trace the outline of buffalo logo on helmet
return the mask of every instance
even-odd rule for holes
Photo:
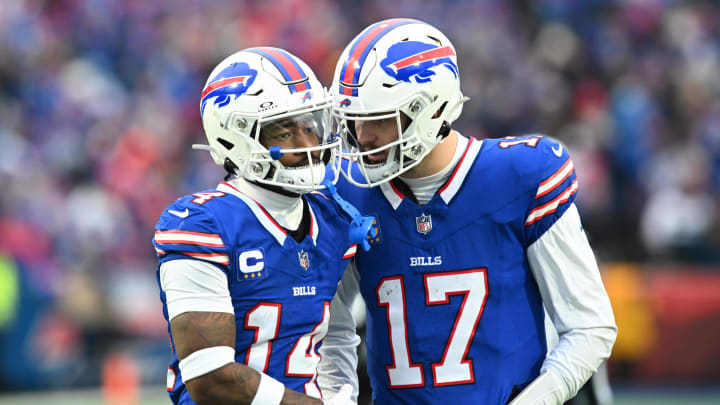
[[[253,83],[258,73],[257,70],[253,69],[245,62],[237,62],[230,65],[225,68],[214,77],[209,82],[203,90],[201,96],[201,113],[203,112],[208,100],[215,97],[214,104],[220,108],[228,104],[235,98],[245,93]]]
[[[311,100],[312,96],[312,91],[307,91],[302,97],[302,103],[304,104],[306,101]]]
[[[340,101],[339,102],[340,107],[346,107],[350,106],[351,102],[352,101],[348,98],[346,98]]]
[[[454,50],[449,46],[442,46],[416,41],[402,41],[391,46],[388,51],[387,57],[380,62],[382,69],[389,75],[397,80],[410,83],[412,78],[417,83],[425,83],[432,80],[432,76],[437,73],[433,70],[437,66],[443,66],[452,72],[456,79],[458,76],[458,68],[456,64],[452,59],[455,55]]]

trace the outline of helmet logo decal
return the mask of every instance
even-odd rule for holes
[[[302,99],[301,99],[303,104],[307,101],[312,99],[312,91],[308,91],[303,95]]]
[[[417,83],[425,83],[431,81],[431,77],[436,74],[432,69],[436,66],[444,66],[453,73],[456,79],[458,76],[458,68],[455,62],[450,58],[456,54],[450,46],[439,47],[439,46],[422,42],[412,41],[397,42],[389,48],[387,57],[380,62],[381,67],[387,74],[400,81],[404,81],[410,83],[412,78]]]
[[[292,55],[282,49],[271,47],[260,47],[256,48],[250,48],[246,51],[261,55],[272,63],[279,71],[282,75],[285,81],[293,84],[288,84],[290,93],[294,93],[307,90],[311,88],[307,75]]]
[[[274,102],[272,101],[266,101],[259,105],[258,111],[260,112],[275,108],[276,106]]]
[[[254,81],[257,75],[257,70],[253,69],[245,62],[240,62],[232,64],[224,69],[211,80],[203,90],[201,96],[201,115],[203,112],[207,101],[211,98],[216,97],[214,104],[219,107],[223,107],[235,98],[245,93]]]
[[[340,94],[351,96],[358,96],[358,88],[345,87],[344,85],[357,86],[362,67],[370,51],[382,37],[393,29],[402,25],[419,22],[417,20],[407,19],[392,19],[379,22],[369,27],[355,39],[344,63],[340,75]]]
[[[349,98],[345,98],[339,102],[340,107],[349,107],[351,103],[351,100]]]

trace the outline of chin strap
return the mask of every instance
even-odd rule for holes
[[[372,225],[375,220],[375,216],[362,216],[358,210],[351,204],[345,200],[337,193],[337,189],[330,179],[324,179],[323,184],[327,189],[334,201],[342,208],[345,213],[351,217],[352,221],[350,225],[349,238],[352,243],[356,243],[361,245],[364,251],[369,251],[370,247],[368,236],[372,238],[376,237],[377,231]]]

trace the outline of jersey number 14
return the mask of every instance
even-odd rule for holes
[[[317,367],[320,357],[317,351],[317,345],[326,337],[330,315],[330,303],[325,301],[323,309],[323,318],[312,330],[302,336],[296,341],[286,359],[285,375],[295,377],[305,377],[309,379],[304,385],[306,394],[320,399],[321,395],[316,383],[317,373]],[[247,313],[245,324],[246,328],[255,330],[254,342],[248,350],[246,356],[246,364],[254,369],[267,372],[273,341],[277,337],[279,328],[282,308],[280,303],[259,303]]]

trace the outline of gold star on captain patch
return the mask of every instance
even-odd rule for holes
[[[372,223],[372,227],[375,228],[375,233],[376,237],[374,239],[369,232],[367,236],[366,235],[366,239],[372,244],[376,242],[380,242],[381,237],[380,236],[380,230],[378,224],[377,226],[377,221],[375,218]]]
[[[262,272],[253,272],[255,273],[244,274],[243,277],[244,279],[261,278],[263,274]]]

